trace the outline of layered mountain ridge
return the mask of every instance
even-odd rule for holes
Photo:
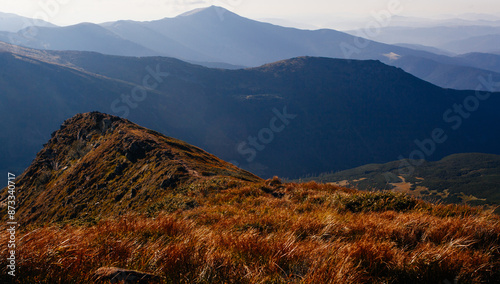
[[[173,57],[192,62],[199,62],[205,66],[236,69],[240,66],[254,67],[273,62],[301,56],[309,56],[364,60],[368,59],[379,60],[389,65],[397,66],[418,77],[445,88],[464,89],[474,90],[477,85],[477,77],[492,75],[496,81],[500,80],[500,69],[488,70],[480,68],[482,62],[472,59],[468,60],[436,54],[432,52],[381,43],[377,42],[363,32],[353,35],[332,29],[310,30],[302,30],[278,26],[245,18],[220,7],[214,6],[196,10],[175,17],[146,22],[128,21],[120,21],[97,24],[83,23],[66,27],[37,27],[33,35],[28,28],[18,32],[0,31],[0,41],[7,42],[28,47],[49,50],[62,50],[93,51],[111,55],[132,56],[164,56]],[[459,73],[459,79],[450,79],[449,72]],[[421,64],[428,64],[430,60],[432,64],[424,69]]]
[[[112,56],[86,52],[52,52],[15,49],[10,51],[0,52],[0,62],[7,68],[0,70],[0,89],[4,97],[0,107],[0,123],[5,131],[0,134],[6,144],[1,152],[0,168],[4,171],[23,172],[53,130],[67,118],[77,114],[96,110],[101,112],[124,116],[146,127],[202,148],[226,161],[230,161],[262,177],[282,176],[292,178],[310,174],[348,169],[370,163],[383,163],[395,160],[401,155],[407,157],[418,148],[414,141],[428,139],[435,128],[443,129],[448,138],[444,145],[439,145],[426,159],[437,160],[451,154],[473,152],[498,154],[499,131],[486,122],[498,121],[499,97],[497,93],[481,96],[488,101],[478,101],[477,111],[468,112],[464,118],[453,108],[476,97],[474,91],[458,91],[442,89],[395,68],[376,61],[343,60],[327,58],[301,57],[249,69],[235,70],[211,69],[170,58],[158,57],[141,58]],[[131,92],[142,90],[144,79],[156,88],[145,88],[146,94]],[[276,120],[285,115],[290,115],[295,119]],[[26,78],[38,83],[26,85]],[[484,90],[494,89],[494,86],[484,86]]]

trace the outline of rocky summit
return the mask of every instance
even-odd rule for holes
[[[31,165],[17,180],[18,218],[24,223],[64,221],[78,218],[91,219],[123,214],[127,212],[145,212],[163,202],[168,194],[185,189],[195,181],[219,179],[257,181],[259,178],[196,147],[139,126],[125,119],[96,112],[77,115],[65,121],[39,153]],[[186,201],[182,206],[196,206],[192,202]]]

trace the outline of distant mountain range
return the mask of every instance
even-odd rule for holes
[[[474,13],[465,13],[467,14],[453,15],[443,15],[432,17],[416,17],[396,15],[392,17],[389,27],[400,27],[417,28],[440,27],[453,27],[476,26],[496,27],[500,27],[500,17],[492,14]]]
[[[55,27],[57,26],[48,22],[38,19],[34,19],[20,16],[15,14],[9,13],[4,13],[0,12],[0,30],[3,31],[11,32],[15,33],[19,31],[32,26],[45,27]]]
[[[273,176],[298,177],[308,174],[347,169],[370,163],[382,163],[420,153],[418,141],[427,141],[433,137],[434,129],[442,129],[447,139],[443,144],[439,144],[424,158],[436,160],[454,153],[477,152],[499,154],[500,130],[494,125],[499,119],[500,98],[498,93],[489,94],[441,89],[402,71],[379,62],[302,57],[249,69],[235,70],[211,69],[165,57],[148,57],[144,58],[112,56],[86,52],[49,52],[3,45],[4,52],[0,52],[0,92],[2,98],[0,106],[0,121],[3,131],[0,138],[4,146],[0,151],[1,170],[21,172],[30,162],[54,129],[67,118],[79,113],[96,110],[127,117],[147,127],[188,142],[263,177]],[[468,104],[466,110],[459,105]]]
[[[435,53],[448,55],[446,52],[450,53],[449,55],[471,53],[494,53],[496,54],[500,52],[500,25],[479,25],[474,22],[472,23],[464,23],[460,25],[451,25],[444,23],[440,25],[425,27],[416,27],[396,26],[384,27],[379,29],[377,34],[370,38],[370,39],[388,44],[395,44],[419,50],[423,50]],[[360,30],[352,30],[347,32],[353,35],[357,35],[364,31]],[[495,72],[499,72],[500,70],[496,68]],[[437,49],[432,51],[431,47]]]
[[[97,25],[85,23],[68,27],[33,27],[15,32],[3,31],[0,36],[18,44],[0,43],[0,176],[8,177],[9,185],[0,191],[0,208],[6,212],[0,243],[9,244],[9,251],[2,249],[0,283],[92,283],[106,281],[170,283],[434,283],[496,283],[500,276],[500,217],[492,211],[461,204],[432,204],[414,197],[446,203],[466,203],[494,208],[500,204],[500,98],[499,55],[474,52],[452,57],[414,49],[371,42],[332,30],[303,31],[247,20],[218,7],[195,10],[175,18],[143,23],[126,21]],[[291,179],[307,176],[307,183],[284,183],[279,177]],[[437,81],[441,85],[473,90],[456,90],[437,86],[427,81]],[[293,57],[304,52],[317,55]],[[341,53],[344,59],[330,58]]]
[[[67,27],[39,27],[34,34],[25,31],[11,32],[0,32],[0,41],[37,49],[91,51],[114,55],[135,56],[150,56],[154,55],[173,57],[211,67],[227,68],[254,67],[273,62],[301,56],[310,56],[349,59],[372,59],[396,66],[420,78],[442,87],[460,89],[475,89],[479,76],[485,77],[492,75],[495,80],[500,81],[500,68],[495,70],[478,68],[479,64],[473,60],[464,61],[458,58],[435,54],[428,49],[424,50],[385,44],[360,38],[338,31],[325,29],[313,31],[282,27],[245,18],[219,7],[212,6],[208,8],[195,10],[176,17],[147,22],[125,21],[110,22],[99,25],[86,23]],[[448,70],[454,73],[460,73],[460,82],[449,80]],[[430,59],[434,70],[423,67]],[[409,56],[412,60],[404,60]],[[429,72],[434,75],[426,76]]]
[[[430,82],[439,82],[446,86],[453,86],[454,89],[464,90],[465,89],[473,89],[471,84],[475,84],[474,89],[480,86],[480,78],[491,78],[491,82],[500,82],[500,78],[498,73],[486,70],[498,69],[498,60],[500,60],[500,55],[476,53],[472,54],[466,54],[455,58],[456,63],[462,65],[456,65],[452,63],[441,63],[431,59],[412,56],[407,56],[399,58],[392,63],[393,66],[399,67],[420,78]],[[466,63],[470,66],[464,66]],[[478,67],[469,67],[471,66],[476,66]]]
[[[493,53],[497,54],[500,53],[500,28],[497,34],[491,34],[479,36],[474,36],[466,39],[449,42],[441,47],[447,50],[462,54],[463,53],[476,52],[489,53]]]
[[[377,34],[372,37],[373,40],[389,44],[405,43],[410,44],[417,44],[426,46],[439,47],[446,49],[445,46],[455,48],[455,51],[449,50],[450,51],[458,53],[462,53],[473,52],[471,51],[467,51],[465,52],[457,50],[458,46],[452,46],[451,42],[455,42],[469,39],[475,37],[479,37],[497,34],[500,34],[500,26],[492,26],[466,25],[458,25],[434,24],[433,26],[425,27],[413,27],[397,26],[383,27],[379,29]],[[359,34],[360,30],[351,30],[347,33],[354,35]],[[479,52],[483,50],[475,50]]]
[[[28,36],[22,31],[14,34],[10,33],[4,33],[0,35],[5,43],[9,40],[15,44],[25,46],[32,48],[48,50],[81,50],[128,56],[153,56],[155,52],[133,42],[126,40],[112,32],[98,25],[88,23],[84,23],[72,26],[53,28],[40,27],[36,29],[36,35],[32,37]]]
[[[328,183],[334,183],[363,190],[390,190],[402,192],[432,201],[438,201],[448,203],[467,203],[471,205],[490,205],[497,208],[500,204],[500,156],[474,153],[451,155],[439,161],[433,162],[424,162],[418,167],[412,168],[410,163],[402,161],[396,161],[384,164],[374,164],[366,165],[353,169],[332,173],[327,173],[314,177],[305,178],[301,181],[309,181],[313,180]],[[500,208],[496,209],[500,213]]]
[[[458,57],[465,61],[468,61],[468,65],[475,67],[479,69],[489,70],[491,71],[500,70],[500,53],[498,54],[475,53],[468,53],[458,56]]]

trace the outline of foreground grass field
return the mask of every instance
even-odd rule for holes
[[[385,192],[362,192],[331,185],[318,184],[313,182],[302,184],[283,184],[276,178],[259,183],[244,182],[226,178],[208,178],[203,181],[167,193],[164,201],[151,204],[147,214],[122,216],[100,220],[91,219],[20,228],[17,237],[17,277],[7,276],[7,245],[1,245],[1,283],[92,283],[93,272],[102,266],[112,266],[149,272],[162,277],[162,283],[498,283],[500,276],[500,216],[472,207],[456,205],[434,205],[400,194]],[[6,244],[9,237],[4,228],[0,238],[0,244]]]

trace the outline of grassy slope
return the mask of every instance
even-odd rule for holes
[[[115,266],[155,273],[162,277],[164,283],[439,283],[456,280],[467,283],[491,283],[500,277],[500,217],[490,212],[462,205],[433,205],[401,193],[387,192],[363,192],[334,185],[311,183],[297,184],[282,184],[278,178],[264,181],[197,148],[175,139],[169,138],[120,118],[98,113],[86,113],[67,120],[46,145],[29,168],[16,181],[17,212],[16,218],[21,224],[16,233],[16,278],[7,275],[8,246],[0,246],[0,283],[90,283],[93,272],[103,266]],[[2,233],[0,243],[7,244],[9,233]],[[5,232],[5,221],[0,227]]]
[[[139,126],[127,120],[95,112],[76,115],[65,122],[38,154],[30,167],[17,179],[16,194],[18,201],[17,218],[24,224],[59,222],[78,218],[91,220],[132,211],[137,212],[146,212],[160,206],[166,200],[174,197],[169,189],[182,188],[197,180],[212,176],[223,177],[239,180],[257,181],[261,179],[183,141],[167,137],[159,133]],[[5,189],[0,195],[0,201],[6,201],[7,193]],[[186,196],[184,206],[195,206]],[[5,206],[5,202],[0,202],[0,207]]]
[[[197,205],[193,207],[173,207],[168,210],[150,211],[149,216],[134,214],[100,221],[96,223],[56,225],[41,227],[22,228],[18,233],[17,259],[19,274],[13,283],[89,283],[93,272],[101,266],[116,266],[155,273],[163,277],[163,283],[439,283],[458,281],[462,283],[494,283],[500,276],[500,217],[471,207],[455,205],[433,205],[397,193],[366,193],[330,185],[321,185],[313,182],[304,184],[281,184],[278,179],[256,182],[237,181],[212,177],[175,192],[179,198],[191,198]],[[6,281],[6,245],[0,248],[1,280]],[[0,243],[7,243],[7,234],[0,234]],[[172,198],[171,203],[183,200]]]

